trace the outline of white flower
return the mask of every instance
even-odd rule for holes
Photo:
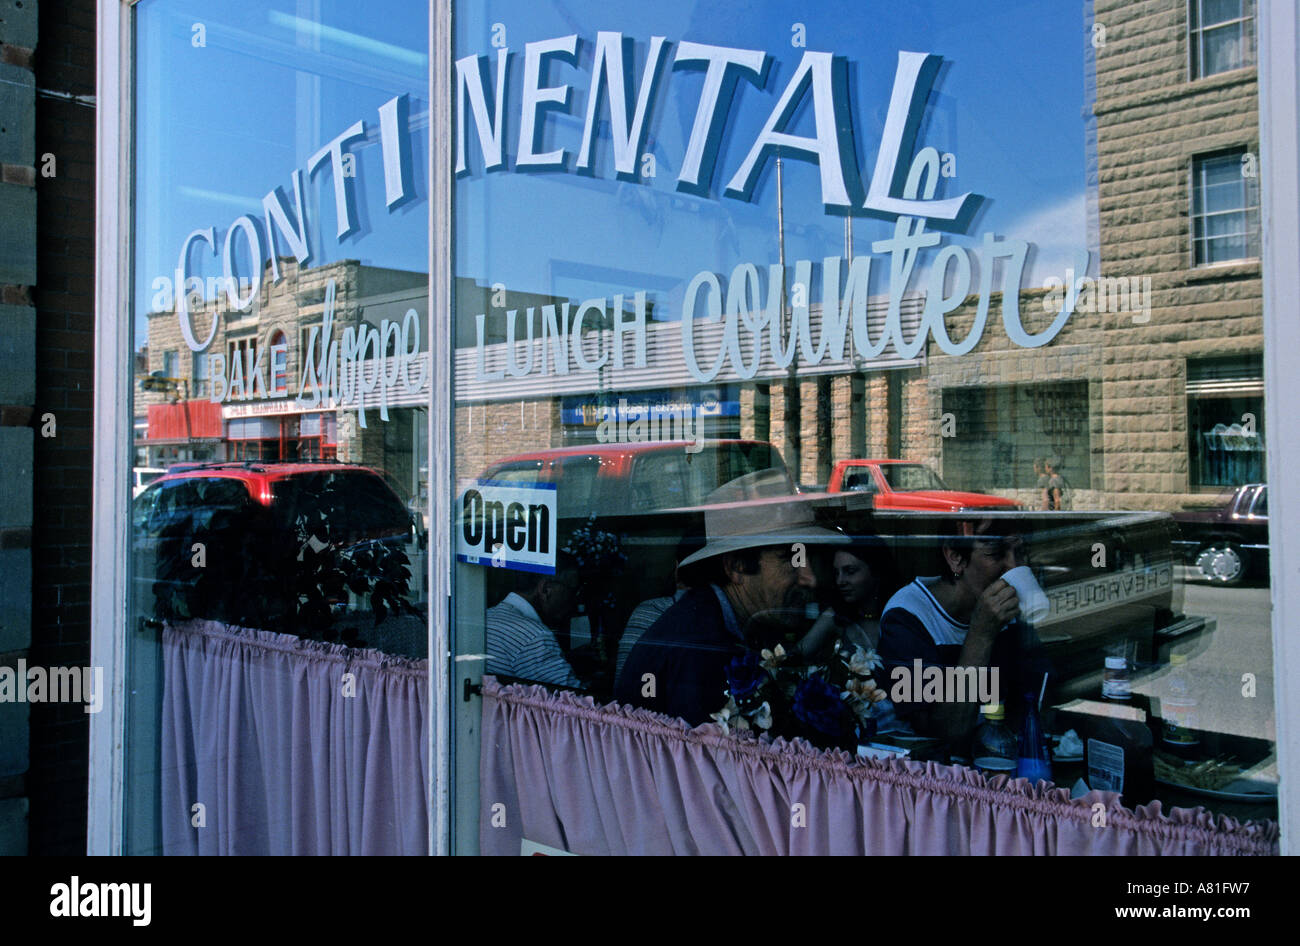
[[[886,698],[887,694],[884,690],[878,687],[873,678],[850,680],[846,684],[845,698],[865,702],[876,703]]]
[[[748,731],[750,727],[748,722],[740,712],[738,706],[729,695],[727,703],[722,709],[717,712],[710,714],[712,719],[719,725],[724,734],[730,735],[733,728],[738,732]]]
[[[733,717],[731,706],[730,705],[717,712],[710,714],[712,718],[722,730],[724,734],[730,734],[730,728],[729,724]]]
[[[775,671],[785,660],[788,655],[781,644],[777,644],[774,650],[770,650],[765,648],[760,651],[760,655],[761,659],[760,664],[763,668],[771,672]]]
[[[763,730],[767,730],[771,728],[773,721],[771,710],[768,702],[765,701],[754,714],[753,722],[756,727]]]
[[[851,673],[861,677],[869,677],[877,667],[883,667],[883,662],[874,650],[869,650],[859,645],[855,645],[854,654],[847,660],[843,662]]]

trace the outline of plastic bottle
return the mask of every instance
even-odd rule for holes
[[[1105,660],[1102,687],[1102,699],[1117,701],[1128,701],[1131,696],[1131,687],[1128,667],[1126,658],[1122,656],[1107,656]]]
[[[985,704],[980,707],[981,720],[972,738],[972,756],[975,767],[991,776],[999,774],[1015,775],[1017,767],[1018,746],[1015,736],[1005,724],[1005,713],[1002,703]]]
[[[1026,706],[1019,744],[1019,754],[1017,760],[1017,776],[1026,778],[1032,783],[1042,780],[1050,782],[1052,778],[1048,746],[1038,717],[1037,694],[1031,692],[1025,694]]]
[[[1175,748],[1184,749],[1195,746],[1199,743],[1198,728],[1198,701],[1191,688],[1187,672],[1187,655],[1174,653],[1170,658],[1171,670],[1167,683],[1167,696],[1162,705],[1164,742]]]

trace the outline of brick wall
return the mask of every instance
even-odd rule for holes
[[[95,3],[41,0],[35,74],[38,93],[35,101],[37,232],[35,415],[53,414],[54,436],[35,435],[32,552],[33,605],[31,663],[49,666],[89,666],[89,620],[92,470],[92,412],[94,329],[93,285],[94,259]],[[77,854],[85,851],[88,762],[88,716],[80,704],[33,704],[31,708],[30,851],[41,854]]]
[[[883,373],[869,376],[865,380],[865,392],[864,409],[866,413],[866,443],[865,456],[875,458],[889,458],[888,431],[888,379]]]
[[[36,7],[0,6],[0,221],[0,397],[0,465],[4,470],[6,502],[0,505],[0,666],[14,668],[20,659],[29,658],[32,640],[31,595],[33,503],[33,421],[36,398],[36,313],[32,303],[32,287],[36,281],[36,199],[35,184],[36,140],[34,113],[36,86],[32,57],[37,35]],[[0,855],[22,855],[28,850],[31,747],[29,733],[29,704],[6,702],[0,704]]]
[[[454,476],[457,481],[476,477],[490,464],[507,456],[562,446],[563,438],[559,399],[539,399],[522,401],[459,404],[455,409],[454,434],[456,451]]]
[[[745,439],[756,439],[758,425],[756,412],[757,402],[757,385],[753,383],[744,383],[739,390],[740,414],[740,438]]]
[[[1258,260],[1194,269],[1191,258],[1190,183],[1192,158],[1196,155],[1239,146],[1258,154],[1258,87],[1255,67],[1188,81],[1187,4],[1168,0],[1097,0],[1095,17],[1106,26],[1106,45],[1097,51],[1097,98],[1102,275],[1150,275],[1153,295],[1150,321],[1140,325],[1127,315],[1105,315],[1101,396],[1105,415],[1106,490],[1113,503],[1131,508],[1175,508],[1189,499],[1186,358],[1211,354],[1259,353],[1263,349],[1262,286]]]
[[[850,376],[838,376],[831,379],[831,426],[830,463],[833,469],[834,462],[854,456],[852,442],[854,414],[863,410],[864,406],[862,402],[855,403],[853,389],[855,380]]]
[[[821,406],[818,378],[802,378],[798,383],[801,424],[804,435],[801,442],[800,468],[796,477],[799,483],[814,484],[825,481],[825,477],[821,475],[822,460],[823,454],[830,449],[830,442],[823,442],[819,421],[819,411]]]

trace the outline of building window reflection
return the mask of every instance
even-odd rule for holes
[[[1263,400],[1262,355],[1227,358],[1189,359],[1187,370],[1189,474],[1192,487],[1228,487],[1263,481],[1265,474],[1265,442]]]
[[[1189,43],[1191,78],[1196,79],[1230,71],[1254,64],[1254,24],[1252,0],[1189,0]]]
[[[1250,172],[1251,155],[1242,148],[1218,154],[1199,156],[1193,159],[1192,203],[1194,263],[1198,266],[1259,257],[1259,200],[1256,179]]]

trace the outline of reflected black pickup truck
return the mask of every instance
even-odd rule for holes
[[[1255,483],[1240,486],[1221,494],[1215,502],[1204,507],[1189,508],[1173,514],[1181,533],[1173,543],[1186,563],[1194,567],[1199,576],[1217,585],[1235,585],[1251,575],[1266,575],[1268,567],[1268,530],[1267,485]]]

